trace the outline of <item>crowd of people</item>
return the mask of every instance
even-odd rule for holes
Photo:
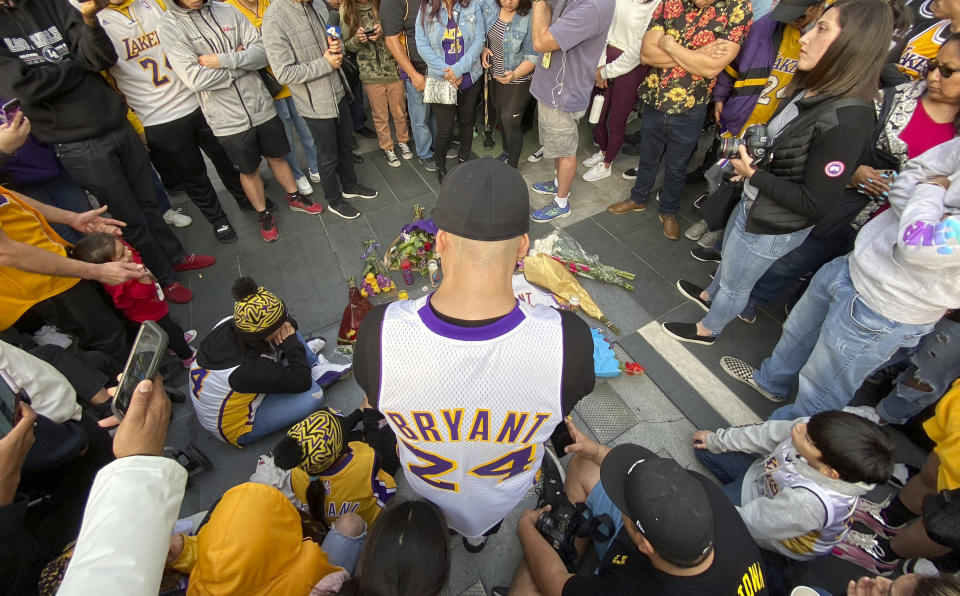
[[[439,595],[449,586],[452,534],[476,554],[499,532],[516,532],[523,553],[509,586],[492,587],[492,594],[826,595],[804,572],[812,560],[833,556],[863,567],[871,575],[849,583],[847,596],[960,595],[960,184],[960,2],[953,0],[552,0],[0,0],[0,516],[0,587],[7,594],[248,594]],[[762,424],[694,432],[691,452],[716,481],[636,444],[602,445],[577,428],[570,414],[595,389],[594,344],[589,325],[574,312],[518,301],[513,285],[515,266],[530,250],[530,226],[571,215],[573,187],[610,178],[618,154],[637,155],[629,195],[606,208],[614,216],[639,217],[654,196],[664,237],[679,241],[683,189],[692,184],[706,188],[695,204],[703,218],[685,231],[695,260],[719,264],[706,288],[681,278],[675,287],[706,313],[698,322],[662,322],[662,332],[679,341],[711,347],[730,322],[754,323],[759,308],[786,297],[788,314],[776,348],[758,367],[731,355],[720,358],[722,370],[780,407]],[[221,244],[239,239],[206,170],[208,160],[242,212],[254,212],[263,242],[280,239],[278,216],[259,171],[264,157],[292,212],[359,218],[351,201],[376,199],[380,191],[362,184],[355,165],[372,156],[395,168],[409,160],[442,183],[433,219],[444,279],[428,296],[373,307],[357,332],[351,365],[324,359],[325,339],[304,335],[280,296],[246,276],[232,282],[233,310],[209,330],[183,329],[168,307],[195,298],[175,274],[212,266],[217,256],[188,252],[172,229],[193,223],[167,196],[181,190],[196,205]],[[189,402],[201,427],[228,445],[262,452],[251,475],[194,515],[178,519],[189,473],[165,446],[172,401]],[[110,402],[140,324],[159,326],[169,338],[173,379],[186,374],[189,398],[156,377],[141,380],[121,409]],[[900,463],[890,429],[919,417],[931,448],[920,469]],[[535,111],[539,147],[527,160],[553,159],[554,179],[529,185],[519,172],[528,118]],[[347,414],[326,407],[323,390],[352,372],[365,397]],[[503,151],[496,159],[474,159],[474,135],[491,147],[498,128]],[[382,154],[357,155],[357,134],[375,139]],[[583,117],[589,112],[593,145],[581,165]],[[877,404],[849,407],[859,389],[873,386]],[[504,528],[534,486],[539,502]],[[705,134],[714,141],[700,165],[690,161]],[[882,501],[871,500],[887,482],[900,489]],[[529,190],[550,198],[531,211]],[[625,132],[635,110],[640,130]]]

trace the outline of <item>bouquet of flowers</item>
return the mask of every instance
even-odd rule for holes
[[[417,270],[423,275],[427,275],[427,261],[439,258],[434,250],[437,227],[432,219],[424,218],[424,209],[418,205],[414,205],[414,221],[402,227],[400,234],[387,250],[383,264],[390,270],[396,271],[401,269],[401,263],[405,260],[409,261],[413,270]]]
[[[363,280],[361,284],[360,291],[361,296],[366,297],[377,294],[389,292],[396,289],[396,285],[390,277],[379,259],[376,250],[380,245],[373,240],[363,242],[365,249],[361,256],[365,264],[363,271]]]
[[[562,230],[557,229],[548,236],[535,241],[530,254],[545,254],[562,263],[572,274],[619,286],[629,291],[634,291],[634,286],[627,282],[635,280],[635,274],[602,264],[596,255],[588,254],[578,242]]]
[[[368,312],[372,309],[372,305],[366,297],[358,289],[355,284],[355,280],[352,276],[348,281],[349,287],[349,292],[348,305],[345,307],[338,335],[338,345],[345,346],[347,351],[351,351],[356,339],[356,334],[363,319]]]

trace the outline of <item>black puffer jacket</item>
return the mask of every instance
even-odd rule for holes
[[[748,216],[745,231],[756,234],[783,234],[801,230],[814,225],[827,214],[849,180],[870,144],[875,120],[874,110],[871,102],[816,96],[798,100],[799,115],[786,125],[774,142],[771,160],[764,169],[755,173],[749,181],[760,190]],[[784,100],[780,109],[790,103]]]

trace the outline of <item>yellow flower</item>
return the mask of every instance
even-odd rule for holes
[[[743,9],[738,6],[734,10],[731,16],[730,23],[738,23],[742,22],[745,18],[745,13]]]
[[[648,76],[645,81],[646,86],[650,88],[656,88],[659,84],[659,76],[651,71],[651,72]]]
[[[680,34],[678,30],[674,29],[671,29],[667,31],[666,30],[665,35],[673,36],[676,40],[680,38]]]
[[[685,103],[685,107],[688,109],[693,108],[696,103],[696,99],[694,96],[690,95],[691,96],[688,96]]]
[[[687,92],[684,88],[680,87],[674,87],[667,93],[667,97],[670,101],[678,103],[684,102],[687,98]]]

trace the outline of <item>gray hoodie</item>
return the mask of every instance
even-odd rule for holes
[[[758,546],[798,560],[806,560],[826,553],[845,536],[849,528],[847,521],[852,515],[859,497],[873,488],[873,484],[848,482],[823,475],[800,458],[793,447],[790,432],[794,424],[810,420],[803,418],[793,421],[769,421],[756,425],[723,429],[708,434],[704,443],[711,453],[738,452],[755,454],[759,456],[745,474],[738,511]]]
[[[891,187],[889,194],[890,209],[877,216],[863,227],[857,237],[855,247],[849,261],[850,273],[854,286],[871,308],[888,319],[907,324],[933,324],[943,317],[945,310],[960,308],[960,181],[960,136],[935,147],[908,162]],[[948,189],[925,183],[929,178],[939,175],[948,176],[952,183]]]
[[[345,94],[341,71],[333,68],[324,56],[327,49],[326,30],[330,22],[328,10],[321,0],[299,2],[292,0],[274,0],[264,13],[261,30],[266,51],[272,70],[279,81],[289,87],[298,111],[305,118],[321,119],[338,118],[338,103]]]
[[[214,134],[221,137],[244,132],[277,116],[273,101],[257,71],[267,65],[266,55],[258,32],[248,20],[232,6],[219,2],[206,0],[198,11],[183,9],[174,1],[167,2],[168,10],[159,28],[160,40],[171,66],[186,86],[198,94],[202,111]],[[200,66],[197,59],[203,54],[217,54],[221,65],[219,70]]]

